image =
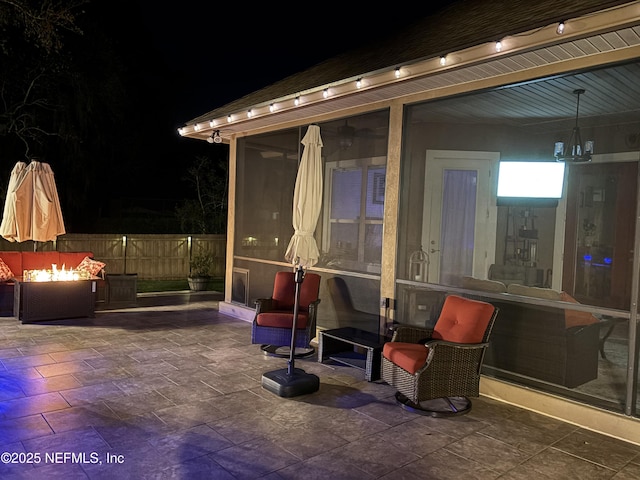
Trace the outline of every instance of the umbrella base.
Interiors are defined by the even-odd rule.
[[[272,356],[282,358],[290,358],[290,347],[286,346],[268,345],[261,345],[261,349],[264,355]],[[313,356],[315,353],[315,349],[312,347],[308,348],[294,348],[294,357],[297,359],[307,358]]]
[[[264,373],[262,377],[262,386],[267,390],[281,397],[293,397],[313,393],[319,390],[319,377],[312,374],[307,374],[303,369],[294,368],[292,373],[288,374],[287,368]]]

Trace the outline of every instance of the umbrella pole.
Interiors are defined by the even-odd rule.
[[[288,362],[288,368],[287,372],[289,375],[293,374],[295,367],[295,341],[299,309],[300,291],[300,286],[304,279],[304,271],[301,265],[299,265],[295,273],[295,294],[293,316],[292,330],[291,337],[290,354]]]
[[[295,368],[295,337],[299,307],[300,287],[304,277],[304,273],[302,266],[298,266],[295,276],[295,293],[290,355],[287,369],[276,370],[264,373],[262,377],[262,387],[282,397],[291,397],[313,393],[319,390],[320,383],[319,377],[313,374],[307,373],[304,370]]]

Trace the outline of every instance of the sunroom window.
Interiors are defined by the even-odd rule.
[[[322,247],[328,258],[328,264],[343,269],[380,273],[382,239],[382,226],[384,203],[384,193],[386,173],[386,157],[373,157],[373,158],[327,162],[325,177],[328,183],[325,189],[326,204],[324,223]]]

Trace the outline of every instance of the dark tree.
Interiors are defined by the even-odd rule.
[[[226,232],[228,171],[226,161],[215,162],[208,157],[201,156],[196,158],[193,164],[189,169],[184,179],[190,186],[192,190],[192,197],[185,200],[175,209],[181,224],[181,228],[184,233],[219,234]]]

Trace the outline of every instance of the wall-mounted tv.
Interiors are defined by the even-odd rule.
[[[501,161],[499,164],[497,194],[498,200],[498,205],[527,204],[546,205],[553,206],[557,205],[557,200],[562,197],[565,165],[563,162],[549,162]]]

